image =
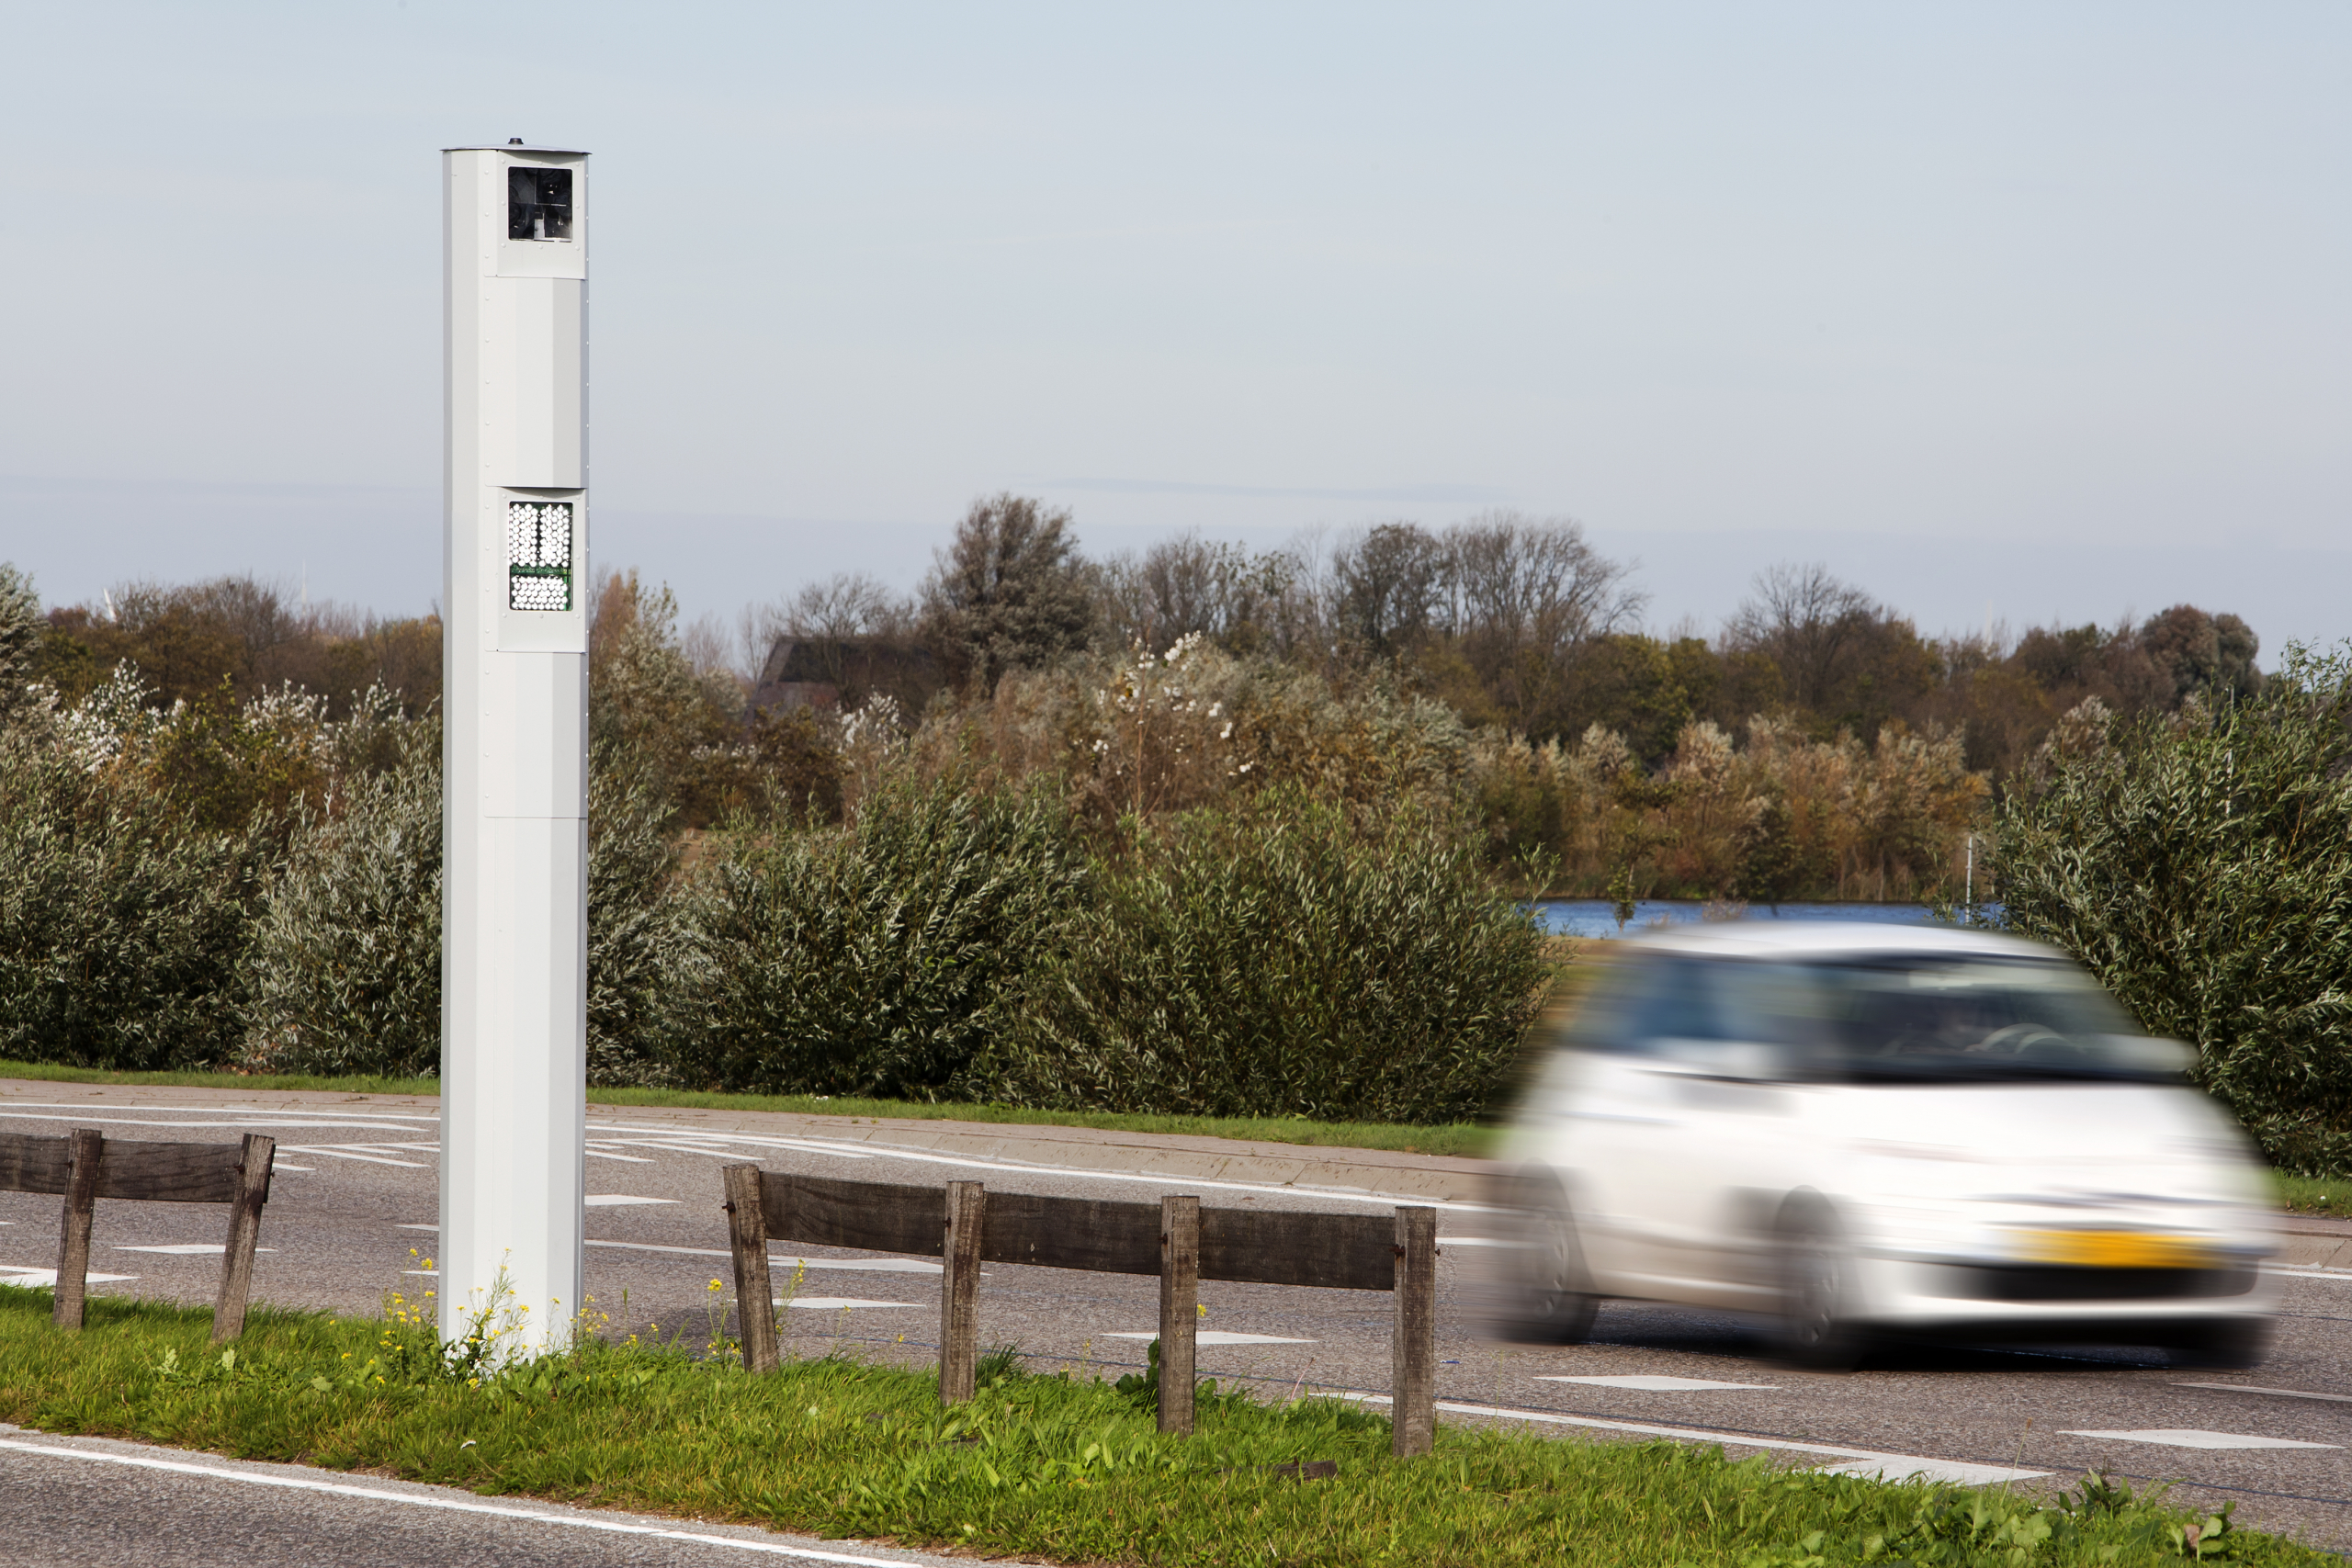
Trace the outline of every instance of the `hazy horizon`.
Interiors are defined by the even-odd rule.
[[[12,8],[0,262],[16,304],[0,333],[0,547],[56,603],[95,598],[115,581],[249,571],[390,615],[423,610],[439,590],[439,147],[519,135],[594,154],[593,551],[676,587],[689,620],[849,570],[910,587],[970,500],[1007,489],[1069,506],[1091,553],[1136,549],[1184,528],[1268,548],[1311,526],[1450,523],[1493,507],[1578,518],[1608,554],[1641,558],[1652,626],[1714,626],[1761,566],[1816,558],[1935,632],[2142,615],[2182,600],[2245,615],[2266,646],[2348,637],[2352,215],[2340,201],[2352,16],[2327,6],[1806,7],[1197,8],[1159,16],[1080,7],[468,7],[412,0],[363,12],[268,6]]]

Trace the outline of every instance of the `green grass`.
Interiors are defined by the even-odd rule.
[[[1312,1122],[1300,1118],[1228,1118],[1053,1111],[996,1105],[915,1102],[808,1096],[713,1093],[671,1089],[596,1088],[587,1091],[590,1103],[786,1112],[864,1119],[946,1120],[999,1124],[1052,1125],[1473,1157],[1486,1154],[1495,1130],[1465,1122],[1427,1127],[1379,1123]],[[276,1089],[438,1097],[439,1079],[361,1077],[252,1076],[202,1071],[119,1072],[0,1059],[0,1077],[47,1081],[209,1088],[226,1090]]]
[[[2291,1213],[2352,1218],[2352,1178],[2301,1176],[2274,1171],[2273,1176],[2283,1207]]]
[[[1432,1458],[1393,1461],[1385,1418],[1329,1401],[1264,1406],[1233,1395],[1204,1397],[1196,1436],[1162,1438],[1140,1402],[1094,1379],[1001,1371],[969,1404],[942,1413],[932,1375],[837,1358],[796,1361],[764,1379],[672,1347],[596,1345],[478,1388],[437,1374],[428,1341],[397,1324],[257,1311],[232,1359],[207,1348],[209,1313],[97,1297],[78,1337],[48,1325],[49,1292],[0,1287],[0,1418],[45,1430],[124,1437],[254,1459],[374,1470],[476,1491],[1077,1563],[1374,1565],[1819,1568],[1849,1563],[2143,1564],[2182,1561],[2191,1528],[2236,1562],[2297,1568],[2335,1557],[2095,1484],[2057,1506],[2040,1496],[1819,1475],[1668,1442],[1628,1443],[1441,1427]],[[1337,1461],[1336,1478],[1304,1482],[1269,1467],[1316,1459]]]

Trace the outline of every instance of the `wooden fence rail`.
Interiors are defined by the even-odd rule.
[[[248,1134],[240,1145],[107,1141],[98,1131],[83,1129],[60,1137],[0,1134],[0,1190],[63,1196],[53,1321],[61,1328],[78,1331],[84,1321],[89,1253],[96,1198],[230,1204],[230,1224],[215,1310],[214,1344],[240,1337],[246,1314],[259,1223],[274,1168],[275,1139]]]
[[[953,1181],[937,1188],[767,1172],[753,1165],[736,1165],[722,1172],[746,1360],[752,1371],[774,1371],[779,1356],[767,1244],[783,1242],[942,1258],[941,1392],[944,1404],[970,1398],[978,1363],[978,1281],[981,1263],[1002,1263],[1159,1277],[1159,1427],[1162,1431],[1188,1433],[1193,1429],[1198,1280],[1394,1292],[1394,1450],[1401,1456],[1428,1453],[1433,1437],[1435,1210],[1400,1206],[1391,1217],[1202,1208],[1195,1196],[1169,1196],[1157,1203],[988,1192],[978,1182]]]

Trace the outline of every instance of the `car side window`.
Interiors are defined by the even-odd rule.
[[[1605,964],[1569,1014],[1558,1043],[1571,1049],[1607,1054],[1624,1054],[1633,1048],[1633,1024],[1638,1014],[1657,961],[1647,956],[1635,954],[1614,958]]]
[[[1672,1040],[1713,1040],[1724,1038],[1709,965],[1677,956],[1638,955],[1616,960],[1580,1009],[1568,1034],[1568,1043],[1583,1049],[1620,1055],[1656,1055],[1662,1042]]]

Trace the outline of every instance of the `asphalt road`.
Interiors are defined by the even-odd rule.
[[[1754,1325],[1724,1315],[1636,1303],[1605,1304],[1591,1344],[1547,1349],[1503,1344],[1482,1333],[1478,1261],[1491,1221],[1433,1161],[1347,1168],[1354,1190],[1315,1190],[1312,1164],[1289,1181],[1249,1179],[1249,1161],[1157,1160],[1132,1138],[1113,1148],[1072,1137],[970,1147],[896,1145],[873,1128],[831,1135],[812,1119],[592,1108],[586,1283],[614,1327],[704,1333],[711,1279],[730,1280],[717,1172],[729,1163],[921,1184],[971,1178],[995,1190],[1133,1198],[1195,1191],[1204,1203],[1361,1213],[1410,1201],[1440,1206],[1440,1419],[1497,1422],[1566,1434],[1683,1437],[1802,1463],[2055,1487],[2093,1466],[2209,1506],[2235,1500],[2239,1522],[2352,1549],[2352,1269],[2289,1268],[2277,1350],[2254,1372],[2176,1368],[2157,1351],[1958,1348],[1883,1352],[1849,1375],[1797,1372],[1770,1359]],[[437,1164],[433,1101],[242,1094],[232,1105],[181,1091],[0,1083],[0,1128],[29,1132],[94,1125],[111,1138],[230,1139],[258,1130],[279,1139],[279,1170],[263,1227],[255,1296],[284,1304],[372,1312],[386,1292],[428,1289]],[[1390,1296],[1206,1282],[1199,1371],[1282,1396],[1295,1389],[1378,1398],[1388,1390]],[[775,1278],[793,1297],[786,1330],[801,1354],[843,1347],[876,1359],[931,1360],[937,1326],[937,1264],[777,1245]],[[992,1265],[979,1298],[983,1344],[1014,1343],[1036,1366],[1139,1368],[1156,1317],[1156,1280]],[[93,1290],[209,1303],[216,1281],[222,1212],[209,1207],[100,1202],[92,1253]],[[0,1194],[0,1278],[36,1278],[55,1261],[57,1200]],[[56,1479],[62,1461],[0,1447],[0,1517],[35,1494],[71,1517],[81,1483]],[[616,1562],[703,1562],[641,1553],[690,1548],[634,1536],[599,1544]],[[428,1527],[463,1533],[490,1526],[452,1516]],[[574,1545],[547,1561],[602,1562]],[[118,1515],[118,1532],[140,1533],[133,1510]],[[155,1487],[200,1484],[156,1472]]]

